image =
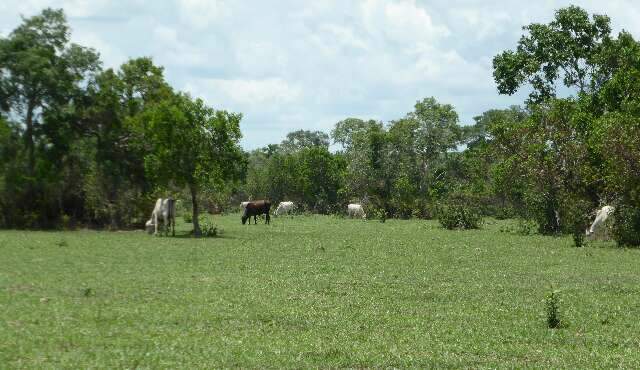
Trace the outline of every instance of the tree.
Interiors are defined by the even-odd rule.
[[[217,111],[205,105],[201,99],[192,99],[189,95],[179,94],[171,99],[167,99],[148,109],[137,122],[151,145],[150,153],[145,156],[145,166],[149,174],[160,184],[167,184],[171,182],[178,186],[187,186],[190,192],[192,204],[194,235],[201,236],[198,218],[199,213],[198,194],[202,191],[222,187],[225,183],[239,179],[246,165],[244,156],[239,146],[241,135],[239,125],[242,115],[223,111]]]
[[[577,89],[581,93],[591,93],[598,90],[608,75],[608,70],[599,54],[610,41],[610,19],[604,15],[594,15],[590,18],[586,11],[576,6],[556,10],[554,20],[548,24],[531,24],[522,28],[529,33],[521,37],[516,50],[505,51],[493,59],[494,77],[500,94],[514,94],[524,83],[529,84],[534,88],[529,97],[530,102],[537,103],[556,96],[555,84],[560,79],[566,87]]]
[[[331,133],[334,143],[340,144],[344,150],[349,151],[353,144],[356,136],[361,135],[365,135],[374,127],[380,127],[382,123],[372,120],[367,120],[367,121],[356,118],[348,118],[337,123]]]
[[[301,150],[305,148],[320,147],[325,148],[329,148],[329,137],[326,133],[319,131],[298,130],[293,132],[288,133],[286,138],[280,145],[280,149],[285,152],[293,152]]]
[[[40,127],[43,123],[38,117],[42,117],[51,109],[59,109],[70,101],[81,87],[81,83],[91,78],[100,68],[99,55],[94,51],[69,42],[69,31],[63,11],[47,8],[39,15],[27,19],[5,39],[0,40],[0,73],[2,90],[7,102],[5,108],[21,117],[25,130],[23,135],[27,154],[27,171],[32,177],[35,173],[36,145],[41,141],[41,136],[47,132],[56,132]]]
[[[138,58],[127,61],[117,70],[108,69],[98,75],[94,84],[89,87],[87,95],[81,107],[82,122],[81,129],[87,140],[93,141],[89,145],[93,150],[87,155],[93,160],[86,172],[84,185],[85,201],[90,221],[98,225],[109,224],[113,229],[130,225],[132,221],[147,213],[154,184],[144,173],[144,157],[150,150],[143,134],[136,131],[130,122],[150,107],[172,97],[173,91],[164,79],[162,68],[154,65],[150,58]]]
[[[62,10],[44,9],[41,14],[26,19],[5,38],[0,38],[0,108],[9,114],[11,125],[20,138],[11,166],[12,175],[5,178],[6,186],[5,191],[10,193],[14,215],[11,219],[13,226],[53,226],[68,208],[69,202],[76,203],[79,193],[76,187],[64,177],[77,178],[83,164],[77,162],[83,156],[74,154],[76,140],[80,135],[78,109],[86,94],[87,87],[92,85],[95,75],[100,69],[99,56],[95,51],[69,42],[69,30]]]

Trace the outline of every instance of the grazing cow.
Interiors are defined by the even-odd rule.
[[[250,202],[248,201],[243,201],[245,202],[241,202],[240,206],[243,211],[246,207],[246,205]]]
[[[154,228],[155,226],[152,219],[149,219],[145,224],[145,229],[148,234],[152,234],[154,232]]]
[[[280,202],[275,212],[275,215],[278,216],[290,213],[294,210],[294,203],[290,201],[286,201],[284,202]]]
[[[591,238],[595,238],[601,235],[604,239],[608,239],[608,223],[607,221],[612,214],[614,213],[615,209],[613,206],[607,206],[609,205],[603,207],[597,211],[595,220],[585,234]]]
[[[362,205],[358,204],[348,204],[347,211],[349,217],[357,217],[366,218],[366,214],[364,212]]]
[[[252,201],[247,204],[242,215],[241,219],[243,226],[246,222],[248,218],[250,223],[250,217],[253,216],[254,218],[254,224],[257,224],[257,215],[266,214],[266,219],[265,223],[268,224],[270,223],[270,210],[271,204],[269,200],[260,200],[256,201]]]
[[[145,225],[145,227],[149,233],[152,226],[155,234],[153,235],[158,235],[159,218],[161,218],[163,222],[163,226],[162,228],[167,236],[170,228],[172,228],[172,235],[175,236],[175,214],[176,216],[175,205],[176,201],[171,198],[164,199],[158,198],[151,216],[151,218]]]

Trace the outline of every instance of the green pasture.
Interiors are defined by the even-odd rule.
[[[186,235],[191,225],[179,222],[177,237],[152,237],[141,231],[114,232],[85,230],[62,232],[0,231],[0,368],[201,368],[224,367],[528,367],[563,368],[640,367],[640,250],[616,248],[613,243],[599,242],[578,250],[569,237],[524,236],[500,231],[509,221],[488,221],[480,231],[446,231],[435,221],[366,221],[324,216],[272,217],[271,225],[241,225],[239,215],[212,217],[222,234],[215,238],[193,239]],[[546,327],[545,298],[553,290],[560,290],[560,314],[565,327],[553,330]]]

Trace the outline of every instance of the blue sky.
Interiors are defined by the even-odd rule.
[[[514,48],[525,24],[550,21],[555,9],[572,4],[582,6],[590,12],[609,14],[616,32],[623,28],[638,37],[640,33],[640,1],[566,1],[420,0],[307,1],[177,0],[173,1],[117,0],[3,0],[0,4],[0,34],[7,35],[20,21],[19,15],[31,16],[46,6],[65,9],[71,26],[73,41],[99,50],[106,67],[116,67],[131,57],[151,56],[157,64],[164,66],[167,79],[176,88],[202,98],[214,108],[242,112],[243,147],[250,149],[281,141],[288,132],[299,129],[330,131],[336,122],[347,117],[369,118],[387,121],[405,116],[419,99],[430,96],[455,107],[463,124],[470,124],[475,116],[488,109],[518,104],[524,100],[524,94],[510,97],[498,95],[492,78],[491,59],[502,50]]]

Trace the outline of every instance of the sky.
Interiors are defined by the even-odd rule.
[[[640,0],[537,1],[457,0],[308,0],[174,0],[158,1],[134,0],[1,0],[0,5],[0,35],[7,36],[21,21],[20,16],[31,16],[48,7],[64,9],[72,30],[71,41],[97,49],[106,68],[116,68],[130,58],[149,56],[165,69],[165,76],[174,88],[204,99],[211,107],[242,113],[242,146],[248,150],[280,142],[288,132],[301,129],[330,132],[337,121],[350,117],[388,121],[402,117],[412,110],[416,101],[432,96],[442,103],[453,104],[460,117],[460,124],[473,124],[473,117],[489,109],[506,107],[524,102],[526,91],[510,96],[499,96],[492,75],[492,58],[504,50],[515,48],[524,25],[536,22],[550,22],[556,9],[574,4],[594,13],[610,15],[615,33],[623,29],[640,38]]]

